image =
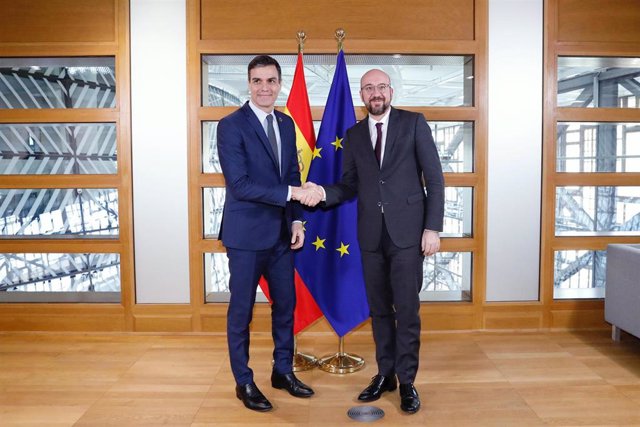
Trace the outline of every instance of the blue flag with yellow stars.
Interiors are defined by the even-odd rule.
[[[357,241],[357,200],[353,199],[335,207],[327,209],[317,208],[305,212],[305,243],[301,251],[296,254],[296,268],[328,321],[338,335],[342,337],[369,317],[369,309],[366,298],[359,245]],[[331,185],[340,180],[342,172],[342,162],[343,140],[347,129],[356,123],[354,108],[348,78],[343,50],[338,53],[336,69],[323,116],[307,179],[320,185]]]

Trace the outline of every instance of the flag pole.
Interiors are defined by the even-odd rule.
[[[358,355],[348,353],[344,351],[344,336],[340,336],[339,339],[338,352],[332,355],[328,355],[323,357],[317,362],[320,369],[326,372],[338,374],[344,374],[356,372],[360,370],[364,367],[365,363],[364,359]],[[338,28],[335,32],[335,36],[338,46],[338,54],[343,48],[343,42],[346,36],[344,29]]]
[[[318,358],[313,355],[305,353],[298,352],[297,347],[297,337],[298,336],[294,335],[294,344],[293,359],[292,368],[294,372],[304,371],[312,369],[317,366],[318,362]],[[301,30],[297,32],[298,50],[298,54],[302,54],[304,47],[304,43],[306,39],[305,31]]]
[[[294,352],[292,368],[293,371],[296,372],[304,371],[312,369],[318,365],[318,361],[317,357],[309,354],[298,352],[297,347],[297,338],[298,337],[294,336]]]
[[[364,359],[357,355],[344,352],[344,337],[339,337],[339,348],[338,352],[332,355],[328,355],[321,358],[318,363],[320,369],[326,372],[337,374],[346,374],[356,372],[360,370],[364,367],[365,363]]]

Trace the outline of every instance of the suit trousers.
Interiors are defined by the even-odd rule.
[[[269,284],[272,314],[272,335],[274,342],[274,371],[283,374],[292,373],[292,363],[294,342],[293,337],[293,315],[296,302],[294,280],[293,257],[288,238],[280,238],[274,247],[267,250],[257,251],[227,248],[227,254],[229,261],[230,276],[229,287],[231,293],[227,316],[227,334],[231,367],[236,383],[241,385],[253,382],[253,371],[248,367],[250,336],[249,326],[251,322],[257,287],[261,275],[265,276]]]
[[[397,375],[399,382],[403,384],[414,382],[419,364],[420,335],[421,325],[419,313],[420,306],[419,293],[422,283],[424,257],[419,245],[403,248],[396,246],[389,235],[384,220],[380,243],[375,251],[361,251],[366,291],[372,322],[372,327],[376,350],[376,358],[379,374],[387,376]]]

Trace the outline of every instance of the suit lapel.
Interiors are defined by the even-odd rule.
[[[255,132],[271,159],[275,168],[277,164],[276,159],[263,127],[263,126],[258,119],[249,106],[248,101],[243,105],[242,110],[245,114],[247,118],[247,121],[251,127]],[[280,173],[277,175],[281,175]]]
[[[354,127],[355,134],[354,136],[359,140],[361,140],[364,147],[364,151],[368,161],[378,167],[374,149],[372,145],[372,137],[370,133],[369,126],[369,116],[367,115],[364,119],[357,123],[355,129]]]
[[[398,112],[392,106],[389,116],[388,126],[385,145],[382,168],[385,168],[391,158],[391,154],[399,132],[400,126],[398,122]]]
[[[278,126],[280,134],[281,166],[281,171],[280,176],[282,182],[282,176],[287,169],[289,160],[292,155],[291,150],[296,150],[296,145],[295,141],[290,141],[287,136],[295,135],[295,130],[290,127],[291,122],[287,120],[283,120],[284,114],[278,111],[274,110],[275,116],[278,122]]]

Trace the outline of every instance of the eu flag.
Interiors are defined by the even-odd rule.
[[[368,318],[369,310],[366,298],[359,246],[357,242],[357,203],[355,199],[329,209],[317,209],[305,212],[305,245],[296,255],[296,268],[323,313],[337,334],[341,337]],[[343,140],[346,130],[356,123],[355,114],[348,79],[344,54],[342,50],[338,53],[336,69],[323,116],[307,179],[320,185],[330,185],[340,180],[342,172],[342,162]]]

